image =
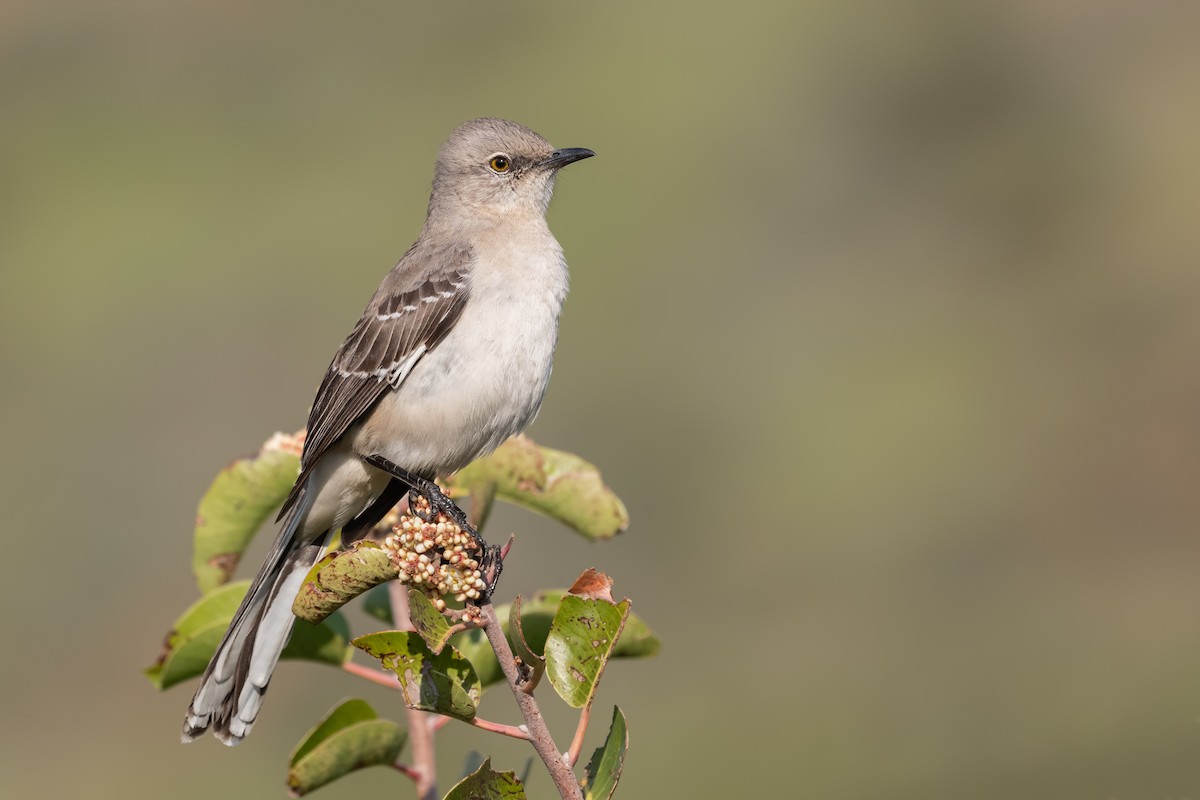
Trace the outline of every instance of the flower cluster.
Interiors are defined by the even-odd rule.
[[[444,514],[440,513],[428,522],[414,511],[429,517],[430,509],[427,499],[420,497],[415,500],[415,508],[401,516],[389,535],[384,540],[384,547],[391,551],[400,568],[399,581],[421,588],[427,594],[439,610],[446,610],[445,595],[452,595],[457,602],[482,598],[486,585],[481,574],[479,560],[472,554],[480,547],[473,536]]]

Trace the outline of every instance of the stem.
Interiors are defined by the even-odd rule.
[[[494,722],[475,717],[470,720],[469,724],[480,729],[519,739],[530,740],[530,736],[527,730],[523,727]]]
[[[394,674],[385,673],[375,669],[352,662],[347,662],[342,665],[342,669],[351,674],[385,687],[398,691],[401,687]]]
[[[479,607],[484,619],[484,630],[495,653],[519,708],[525,720],[531,742],[546,766],[563,800],[582,800],[583,795],[572,769],[556,746],[542,716],[535,698],[521,689],[512,651],[489,600]]]
[[[396,762],[391,765],[394,769],[403,774],[415,782],[418,780],[419,776],[417,771],[406,765]]]
[[[437,800],[438,795],[436,787],[436,767],[433,731],[428,723],[428,713],[405,706],[409,737],[412,746],[413,764],[411,769],[415,774],[416,791],[419,800]],[[407,587],[399,581],[393,581],[388,584],[394,623],[399,630],[413,630],[409,609]]]
[[[581,711],[578,725],[567,756],[568,761],[573,768],[576,764],[580,754],[590,718],[591,702],[589,701]]]

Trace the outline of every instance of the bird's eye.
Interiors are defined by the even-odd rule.
[[[489,165],[492,170],[498,173],[502,173],[507,172],[510,168],[510,162],[507,156],[501,155],[495,155],[489,161]]]

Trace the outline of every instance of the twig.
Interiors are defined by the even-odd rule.
[[[524,726],[515,726],[489,721],[477,716],[466,722],[474,727],[514,738],[525,740],[531,739],[527,730]],[[429,726],[434,733],[454,721],[453,717],[438,715],[430,715]]]
[[[386,673],[349,661],[342,664],[343,671],[385,687],[399,691],[401,688],[400,684],[393,673]]]
[[[582,748],[590,717],[591,704],[590,700],[581,711],[579,720],[576,731],[567,755],[567,759],[572,768],[576,765]]]
[[[433,731],[428,723],[428,713],[405,706],[408,723],[408,733],[412,746],[413,764],[412,771],[416,773],[416,789],[418,800],[437,800],[438,795],[436,787],[436,767]],[[394,623],[399,630],[413,630],[409,609],[407,587],[399,581],[391,581],[388,586]]]
[[[515,726],[494,722],[475,717],[470,720],[469,724],[480,729],[519,739],[530,740],[530,736],[527,730],[522,726]]]
[[[519,708],[525,720],[531,743],[545,764],[563,800],[582,800],[582,792],[570,765],[566,762],[555,744],[542,716],[535,698],[521,689],[513,653],[489,600],[480,606],[484,622],[484,630],[495,653]]]
[[[391,765],[394,769],[408,777],[415,782],[419,780],[419,773],[415,770],[407,765],[396,762]]]

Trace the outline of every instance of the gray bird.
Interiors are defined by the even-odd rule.
[[[187,743],[210,728],[227,745],[238,744],[252,729],[273,670],[293,626],[292,604],[305,576],[337,530],[346,542],[360,537],[411,489],[427,496],[435,508],[450,511],[432,480],[460,469],[525,428],[537,414],[550,374],[561,308],[569,285],[563,252],[544,220],[558,169],[595,154],[584,148],[556,149],[529,128],[507,120],[482,118],[459,125],[439,151],[425,224],[418,238],[383,281],[325,373],[310,414],[300,474],[279,516],[285,522],[208,666],[188,710],[181,739]]]

